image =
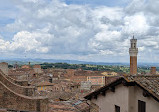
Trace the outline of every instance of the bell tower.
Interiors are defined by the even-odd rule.
[[[137,74],[137,56],[138,52],[137,43],[137,39],[134,39],[134,35],[133,38],[130,40],[131,46],[129,49],[130,59],[130,74],[132,75]]]

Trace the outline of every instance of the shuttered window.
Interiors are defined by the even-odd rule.
[[[120,107],[116,105],[115,106],[115,112],[120,112]]]
[[[146,112],[146,103],[143,101],[138,100],[138,112]]]

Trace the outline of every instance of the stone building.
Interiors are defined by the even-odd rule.
[[[8,76],[8,63],[4,62],[1,62],[0,64],[0,68],[6,76],[7,74]]]
[[[74,72],[71,70],[69,70],[69,74],[71,71],[71,75],[69,75],[70,77],[70,81],[72,81],[80,84],[82,82],[88,82],[86,81],[91,82],[91,85],[94,86],[104,86],[105,84],[105,76],[100,73],[101,72],[96,71],[82,70],[74,70]]]
[[[42,73],[41,65],[34,65],[33,68],[35,73]]]
[[[40,82],[37,86],[37,90],[39,91],[42,91],[51,90],[54,85],[54,84],[46,81],[42,81],[44,82]]]
[[[30,65],[22,65],[21,68],[24,69],[31,69]]]
[[[159,110],[159,86],[158,88],[159,76],[157,75],[151,75],[147,76],[127,76],[120,78],[113,82],[93,92],[86,96],[84,97],[99,106],[99,112],[158,112]]]
[[[100,74],[91,74],[93,75],[88,75],[87,77],[87,81],[91,82],[91,85],[94,86],[100,86],[101,87],[105,85],[105,76]]]
[[[24,87],[23,85],[23,81],[18,81],[4,74],[3,71],[0,70],[0,108],[3,108],[7,110],[22,111],[35,111],[48,112],[48,98],[44,97],[36,97],[34,96],[35,92],[35,88],[30,86],[25,85]],[[25,84],[27,82],[24,82]]]
[[[154,75],[156,74],[156,67],[151,67],[150,72],[153,76]]]
[[[145,74],[141,75],[137,74],[137,56],[138,50],[136,47],[136,45],[137,39],[134,39],[134,36],[132,40],[131,38],[131,48],[129,49],[130,57],[130,75],[124,75],[119,78],[116,80],[93,92],[89,94],[86,96],[84,97],[93,103],[99,106],[99,112],[159,112],[159,75],[156,75],[156,68],[154,67],[151,68],[151,74]]]

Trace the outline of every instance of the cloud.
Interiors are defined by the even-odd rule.
[[[39,33],[41,32],[35,32],[31,33],[26,31],[20,31],[22,32],[18,32],[14,37],[12,40],[12,44],[11,42],[9,49],[10,48],[11,51],[17,52],[21,51],[19,52],[30,52],[34,53],[32,52],[43,53],[47,53],[48,51],[48,47],[45,47],[47,46],[43,44],[44,39],[48,44],[49,38],[52,36],[48,34],[43,33],[45,32]],[[47,37],[47,40],[45,40],[46,39]]]
[[[136,13],[135,15],[131,16],[126,16],[124,19],[125,24],[124,22],[125,25],[123,27],[123,31],[126,33],[131,34],[133,32],[136,34],[141,34],[139,35],[146,34],[149,29],[149,26],[147,22],[146,18],[143,13]]]
[[[2,36],[0,34],[0,51],[1,53],[6,52],[7,52],[8,47],[10,44],[10,42],[6,41],[4,41]]]
[[[69,5],[64,2],[57,0],[22,0],[18,1],[12,0],[13,5],[18,11],[12,22],[7,24],[2,28],[4,32],[14,33],[13,39],[8,40],[4,38],[0,38],[0,50],[17,55],[25,53],[32,54],[36,57],[40,56],[48,58],[52,57],[67,58],[71,57],[75,59],[93,60],[94,57],[98,61],[103,61],[105,55],[109,60],[112,56],[117,61],[121,58],[128,57],[129,39],[132,37],[133,33],[138,40],[138,44],[140,52],[140,56],[144,56],[147,51],[148,50],[152,52],[152,54],[156,55],[159,43],[158,37],[159,37],[158,27],[159,23],[158,21],[159,17],[157,14],[157,3],[158,4],[157,0],[153,0],[156,4],[155,6],[148,0],[132,0],[127,6],[119,7],[110,7],[102,5],[98,5],[91,7],[91,5],[69,4]]]

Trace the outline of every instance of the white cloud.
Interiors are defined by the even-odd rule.
[[[4,39],[0,39],[0,52],[6,52],[10,43],[7,41],[2,40]]]
[[[133,32],[136,34],[143,35],[141,34],[146,34],[147,30],[148,32],[149,27],[148,22],[147,24],[146,17],[142,14],[144,13],[138,13],[132,16],[126,16],[124,19],[125,25],[123,27],[123,31],[126,33],[131,34]]]
[[[42,54],[48,57],[56,56],[68,58],[72,56],[72,57],[80,59],[89,60],[89,56],[98,58],[98,60],[102,60],[102,56],[106,55],[108,59],[110,55],[119,57],[114,58],[120,58],[124,56],[128,56],[129,40],[134,32],[138,40],[139,50],[141,50],[141,57],[143,52],[146,52],[147,49],[151,49],[151,51],[156,53],[156,51],[159,47],[159,39],[155,39],[159,37],[158,27],[159,23],[158,21],[159,17],[155,9],[158,6],[153,7],[149,0],[146,3],[145,0],[132,0],[128,6],[124,7],[116,7],[98,6],[92,7],[88,5],[79,5],[67,4],[58,0],[22,0],[20,1],[14,1],[14,5],[19,9],[17,16],[15,18],[15,22],[11,24],[7,24],[3,29],[6,31],[16,33],[10,41],[4,39],[0,39],[0,49],[9,53],[11,52],[16,54],[27,53],[37,53],[37,55]],[[152,0],[157,4],[158,3],[156,0]]]

